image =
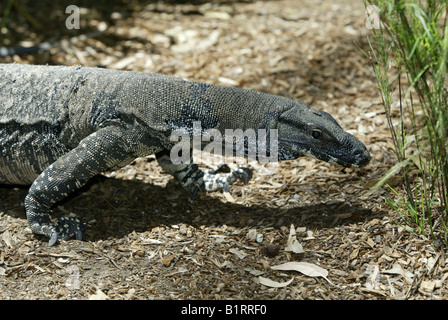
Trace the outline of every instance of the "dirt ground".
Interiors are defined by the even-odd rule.
[[[0,299],[276,299],[446,299],[448,268],[444,251],[434,249],[429,240],[409,233],[399,225],[399,218],[385,203],[385,190],[368,195],[368,188],[396,162],[380,97],[369,64],[354,42],[367,51],[366,14],[361,0],[352,1],[281,0],[269,1],[178,4],[131,1],[102,2],[94,9],[81,5],[81,29],[68,31],[59,25],[66,20],[65,7],[41,8],[29,0],[23,7],[40,18],[41,30],[13,8],[10,18],[14,28],[2,29],[4,44],[14,46],[21,40],[31,44],[52,39],[57,42],[51,50],[0,59],[5,62],[96,66],[170,74],[186,79],[241,87],[290,97],[332,114],[343,127],[365,143],[372,155],[372,162],[365,168],[349,169],[308,158],[281,162],[276,174],[264,175],[259,165],[254,165],[255,176],[248,185],[234,184],[229,194],[215,193],[201,194],[193,201],[171,177],[163,173],[152,156],[137,160],[127,167],[100,177],[54,209],[53,218],[72,214],[87,223],[86,241],[61,241],[58,246],[48,247],[46,238],[33,235],[27,223],[23,203],[28,188],[0,187]],[[296,270],[280,270],[271,268],[290,261]],[[301,246],[304,252],[286,251]]]

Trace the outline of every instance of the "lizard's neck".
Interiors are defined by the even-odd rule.
[[[209,85],[203,97],[208,103],[205,103],[202,112],[211,123],[216,122],[218,130],[233,129],[240,129],[244,130],[251,129],[256,130],[262,128],[268,129],[276,126],[276,120],[283,111],[291,108],[294,103],[291,99],[264,93],[236,88]]]

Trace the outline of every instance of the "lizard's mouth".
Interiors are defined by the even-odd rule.
[[[370,161],[371,157],[368,151],[366,150],[357,150],[352,153],[349,157],[344,156],[342,157],[334,156],[327,154],[309,154],[319,159],[327,162],[334,163],[341,165],[347,168],[352,168],[350,167],[358,168],[366,166]]]
[[[370,162],[371,156],[367,149],[363,145],[353,150],[348,151],[348,150],[343,151],[338,149],[341,152],[331,153],[327,151],[318,150],[311,148],[285,148],[286,150],[279,149],[279,160],[290,160],[305,156],[316,158],[323,161],[331,163],[335,163],[347,168],[353,167],[358,168],[366,166]]]

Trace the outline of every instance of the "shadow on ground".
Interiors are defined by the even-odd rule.
[[[220,227],[224,225],[236,227],[250,227],[279,228],[283,226],[288,227],[292,224],[297,227],[302,226],[308,229],[331,228],[348,223],[360,222],[385,215],[386,211],[373,211],[364,207],[343,202],[322,203],[274,208],[267,206],[269,199],[256,205],[248,206],[236,203],[225,202],[209,194],[202,194],[194,200],[189,197],[179,184],[171,181],[164,187],[133,180],[122,180],[111,178],[97,177],[90,183],[68,199],[54,207],[52,218],[74,214],[88,225],[85,240],[94,241],[110,238],[122,238],[133,231],[144,232],[160,226],[169,226],[183,224],[191,225],[196,228],[207,227]],[[23,202],[27,192],[27,187],[16,188],[1,186],[0,191],[0,211],[15,218],[26,218]]]

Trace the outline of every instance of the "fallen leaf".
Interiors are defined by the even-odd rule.
[[[230,14],[226,12],[218,11],[205,11],[203,15],[208,18],[215,19],[227,20],[231,18]]]
[[[381,273],[390,274],[398,274],[406,278],[410,278],[414,277],[414,274],[408,271],[403,269],[399,264],[393,264],[395,265],[391,268],[393,269],[385,270],[381,271]]]
[[[326,280],[331,284],[333,283],[327,278],[328,274],[328,271],[314,264],[305,262],[288,262],[283,264],[275,266],[270,267],[275,270],[290,271],[297,271],[307,276],[314,277],[322,277]]]
[[[8,247],[12,247],[13,246],[12,242],[12,238],[10,233],[9,230],[7,230],[2,233],[2,238],[5,243]]]
[[[430,272],[432,271],[434,267],[437,262],[437,261],[440,256],[439,254],[435,257],[431,257],[429,258],[426,266],[429,273]]]
[[[247,234],[247,238],[252,241],[255,241],[256,239],[257,230],[255,229],[250,229]]]
[[[427,281],[423,280],[419,288],[419,292],[426,294],[428,293],[432,293],[434,289],[436,284],[435,281],[429,280]]]
[[[88,298],[90,300],[108,300],[109,298],[105,293],[98,289],[95,294],[90,295]]]
[[[232,248],[228,250],[230,251],[228,252],[230,252],[236,255],[240,259],[244,259],[247,255],[246,253],[237,249],[233,248]]]
[[[372,290],[378,290],[379,288],[379,283],[380,279],[379,268],[377,265],[368,265],[367,263],[365,273],[368,275],[366,281],[365,285],[367,289]]]
[[[142,244],[162,244],[165,242],[156,239],[146,238],[141,238],[142,242]]]
[[[360,248],[358,248],[360,247],[356,248],[350,253],[349,258],[351,260],[355,259],[358,256]]]
[[[262,271],[247,267],[248,268],[244,268],[244,270],[255,276],[260,276],[260,275],[265,273],[265,271]]]
[[[376,247],[375,246],[375,242],[370,238],[368,238],[367,241],[366,241],[368,245],[372,248]]]
[[[296,253],[303,253],[304,251],[302,246],[298,241],[296,237],[296,232],[293,224],[291,224],[289,237],[287,243],[286,248],[285,246],[285,251],[290,251]]]
[[[232,195],[228,192],[224,192],[221,194],[223,194],[227,201],[231,203],[235,203],[235,200]]]
[[[161,262],[164,266],[168,267],[171,263],[175,256],[176,255],[171,255],[167,257],[162,259]]]
[[[286,287],[287,286],[292,282],[294,278],[292,278],[289,280],[285,282],[280,283],[260,276],[261,277],[258,277],[260,284],[262,284],[269,287],[278,288]]]
[[[125,298],[129,300],[130,299],[132,299],[136,291],[133,287],[132,289],[129,290],[127,294],[125,294]]]
[[[235,81],[235,80],[223,77],[219,77],[218,80],[221,84],[228,86],[238,86],[239,84],[239,82]]]

